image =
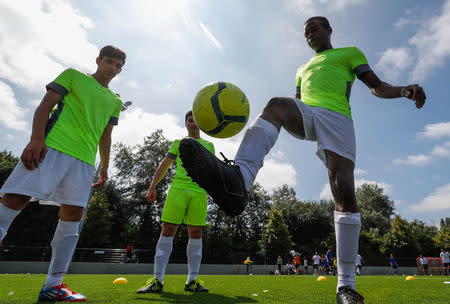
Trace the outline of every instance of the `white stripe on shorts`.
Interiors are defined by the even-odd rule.
[[[32,170],[27,170],[21,161],[17,165],[0,190],[0,193],[12,193],[35,197],[37,199],[57,202],[63,204],[86,207],[88,201],[95,168],[91,165],[73,157],[48,147],[47,153],[44,159],[39,165],[39,167]]]
[[[348,159],[355,163],[356,159],[356,144],[354,128],[352,119],[340,113],[319,107],[311,107],[300,100],[296,98],[292,98],[298,107],[302,115],[305,133],[305,138],[300,138],[312,141],[317,141],[318,145],[316,154],[323,162],[327,167],[325,152],[326,149],[334,152],[339,155]]]

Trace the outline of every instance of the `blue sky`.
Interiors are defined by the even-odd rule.
[[[357,139],[356,185],[366,182],[379,184],[396,204],[396,212],[409,220],[417,218],[436,225],[441,217],[450,216],[450,95],[448,71],[450,64],[450,0],[431,1],[307,0],[249,1],[156,1],[134,0],[90,1],[0,0],[0,133],[0,149],[12,150],[18,156],[29,139],[34,109],[45,93],[45,86],[67,67],[73,67],[87,73],[95,72],[95,59],[101,46],[112,44],[126,50],[128,57],[123,71],[111,84],[111,88],[126,100],[133,100],[134,106],[123,114],[113,134],[114,141],[132,145],[141,143],[144,136],[161,127],[169,139],[185,136],[183,118],[197,91],[208,83],[219,80],[233,82],[248,95],[251,107],[250,122],[257,117],[270,97],[295,95],[295,70],[314,55],[303,38],[303,23],[311,15],[325,15],[333,27],[332,44],[335,48],[355,45],[365,53],[370,65],[381,79],[394,85],[421,84],[427,95],[427,104],[419,111],[406,99],[382,100],[372,96],[364,84],[356,80],[352,90],[351,104]],[[267,190],[285,183],[294,187],[300,199],[313,200],[330,197],[327,173],[324,166],[315,155],[316,144],[299,140],[282,131],[278,141],[267,158],[257,179]],[[218,151],[223,151],[229,158],[233,157],[243,136],[242,132],[231,139],[223,140],[204,137],[214,142]]]

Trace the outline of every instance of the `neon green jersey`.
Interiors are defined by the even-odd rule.
[[[351,118],[351,111],[349,103],[351,88],[356,76],[360,77],[366,72],[371,70],[364,54],[356,47],[348,47],[344,48],[331,49],[317,54],[309,60],[309,62],[299,68],[296,75],[296,79],[297,93],[301,94],[301,100],[308,105],[315,107],[321,107],[333,111],[341,113]]]
[[[182,162],[179,156],[179,145],[181,140],[179,139],[173,142],[166,156],[167,157],[176,160],[176,168],[175,175],[172,181],[172,186],[195,191],[206,193],[206,191],[202,188],[190,178],[187,174],[185,169],[182,165]],[[209,142],[200,138],[195,139],[204,147],[209,151],[215,155],[215,151],[214,146],[211,142]]]
[[[76,158],[84,162],[94,165],[100,138],[107,124],[110,123],[117,125],[122,103],[119,97],[109,89],[103,86],[91,75],[85,74],[73,69],[67,69],[60,74],[55,80],[46,86],[47,90],[50,89],[56,92],[63,97],[59,103],[56,110],[54,110],[46,128],[46,137],[45,141],[46,145],[54,149]]]

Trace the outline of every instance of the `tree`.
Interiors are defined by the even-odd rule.
[[[265,230],[262,235],[260,243],[263,250],[264,250],[268,263],[276,261],[277,256],[283,255],[291,249],[293,245],[292,239],[289,233],[287,225],[284,223],[283,216],[281,212],[275,208],[272,208],[269,212],[269,219]]]
[[[412,235],[411,245],[414,245],[417,254],[422,254],[425,256],[433,256],[438,250],[437,245],[434,239],[438,234],[438,229],[434,226],[428,226],[422,221],[415,219],[409,224]]]
[[[365,183],[356,189],[356,197],[361,215],[362,230],[368,232],[373,233],[377,236],[383,235],[389,231],[391,219],[394,209],[394,203],[390,200],[388,196],[383,193],[383,189],[376,184],[371,184]]]
[[[439,233],[434,239],[438,247],[443,248],[450,248],[450,217],[446,217],[445,220],[443,217],[440,221],[440,226]]]
[[[113,217],[112,213],[108,208],[108,198],[103,188],[101,189],[95,193],[91,199],[86,217],[84,223],[78,247],[95,248],[105,248],[109,246],[111,242],[110,238],[111,232],[111,225]]]
[[[391,224],[391,228],[389,232],[383,237],[383,241],[381,251],[384,254],[394,253],[394,255],[399,256],[414,256],[418,253],[415,252],[413,244],[412,233],[410,229],[408,221],[402,218],[397,214],[393,219]]]
[[[19,161],[19,158],[15,157],[12,153],[12,152],[4,150],[4,151],[0,152],[0,188],[1,188]]]

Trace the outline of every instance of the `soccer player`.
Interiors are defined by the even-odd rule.
[[[320,260],[320,256],[318,255],[317,251],[316,251],[314,256],[312,257],[313,265],[313,271],[314,275],[318,275],[319,273]]]
[[[202,258],[202,235],[203,229],[206,223],[207,207],[207,194],[205,190],[201,188],[188,177],[179,157],[179,148],[180,140],[175,140],[164,158],[156,170],[146,195],[146,200],[153,203],[156,199],[156,187],[165,175],[169,167],[176,161],[176,168],[175,175],[165,201],[161,218],[162,225],[162,229],[160,237],[156,247],[156,251],[154,259],[154,278],[148,280],[146,285],[138,290],[137,293],[158,293],[163,291],[163,282],[167,264],[172,251],[173,239],[177,231],[179,225],[183,223],[187,225],[189,239],[186,251],[188,263],[188,275],[185,287],[185,291],[196,292],[209,292],[203,282],[197,278]],[[200,130],[193,117],[192,111],[188,111],[185,115],[185,126],[187,130],[189,138],[197,141],[209,151],[214,154],[215,153],[214,146],[212,143],[200,138]]]
[[[300,257],[297,253],[297,256],[296,254],[293,260],[295,265],[296,276],[297,275],[299,275],[299,270],[301,262],[300,261]]]
[[[304,263],[305,273],[307,276],[308,272],[308,261],[306,257],[305,256],[303,263]]]
[[[450,256],[449,252],[447,252],[443,247],[441,250],[440,257],[442,262],[444,266],[445,275],[449,275],[450,271]]]
[[[304,23],[304,35],[307,43],[316,54],[305,64],[298,69],[296,76],[297,89],[296,98],[284,97],[271,98],[261,114],[246,132],[235,158],[235,165],[230,165],[217,159],[194,142],[189,140],[182,141],[180,145],[180,154],[189,175],[210,193],[214,201],[219,201],[231,204],[237,200],[242,200],[241,204],[245,204],[247,196],[241,189],[243,184],[248,192],[259,170],[263,165],[263,160],[275,143],[282,127],[297,138],[312,141],[318,141],[317,155],[327,167],[331,189],[335,203],[335,211],[334,215],[338,266],[337,303],[363,303],[363,297],[355,291],[355,267],[361,223],[360,215],[355,196],[354,173],[356,154],[356,144],[349,100],[352,84],[356,77],[366,84],[373,95],[382,98],[396,98],[405,97],[414,101],[417,108],[422,108],[426,98],[424,91],[419,85],[393,86],[380,80],[370,67],[364,54],[356,47],[333,48],[331,42],[332,29],[326,17],[311,17]]]
[[[428,275],[428,259],[422,256],[422,253],[419,257],[419,261],[422,267],[423,271],[423,275]]]
[[[69,289],[62,281],[73,255],[78,239],[79,224],[88,201],[91,187],[99,187],[108,179],[108,173],[112,128],[117,124],[122,105],[120,98],[108,88],[110,81],[121,72],[127,55],[115,46],[104,46],[96,59],[97,69],[93,75],[86,74],[70,68],[64,71],[52,82],[46,86],[47,92],[34,113],[31,139],[23,151],[20,161],[3,186],[0,193],[4,193],[0,206],[0,241],[4,238],[12,221],[28,203],[31,196],[44,200],[54,201],[61,204],[58,224],[51,243],[52,255],[47,277],[38,299],[46,301],[85,301],[86,297]],[[92,184],[96,154],[99,147],[101,162],[98,182]]]
[[[397,263],[395,258],[393,254],[391,252],[390,257],[390,266],[391,266],[393,270],[393,274],[396,275],[397,275],[398,271],[398,263]]]
[[[328,251],[326,252],[326,256],[328,260],[328,261],[330,264],[333,258],[332,249],[332,248],[333,247],[329,247]]]
[[[281,276],[282,270],[282,260],[281,256],[278,256],[277,260],[278,274],[280,274]]]
[[[362,264],[364,263],[364,260],[360,254],[358,253],[356,260],[356,273],[357,275],[361,275]]]

